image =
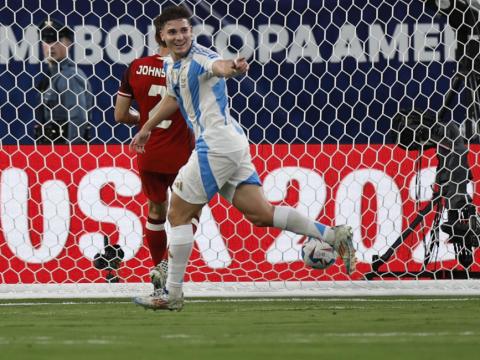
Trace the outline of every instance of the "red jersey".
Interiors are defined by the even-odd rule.
[[[151,136],[145,147],[145,152],[137,156],[139,170],[175,174],[186,163],[194,146],[194,133],[189,129],[180,112],[176,111],[169,119],[163,121],[151,132]],[[117,96],[124,96],[136,100],[140,115],[140,127],[149,119],[149,114],[155,112],[155,108],[166,93],[166,78],[164,68],[164,58],[158,55],[153,55],[134,60],[125,72]]]

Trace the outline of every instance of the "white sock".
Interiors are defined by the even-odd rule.
[[[168,273],[166,287],[171,297],[176,298],[181,297],[183,281],[186,269],[191,253],[193,247],[194,239],[192,225],[181,225],[170,229]]]
[[[291,207],[283,206],[276,206],[274,210],[273,223],[274,227],[293,232],[299,234],[314,237],[323,240],[327,240],[333,232],[332,228],[321,223],[313,220],[305,216],[295,209]]]

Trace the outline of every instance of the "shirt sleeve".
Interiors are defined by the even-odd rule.
[[[171,60],[165,59],[164,62],[164,70],[166,74],[166,81],[167,95],[174,97],[176,97],[176,95],[173,88],[171,76],[171,71],[169,71],[170,68],[172,64]]]
[[[130,72],[132,65],[133,64],[130,64],[123,74],[120,86],[117,94],[121,96],[132,98],[134,98],[133,90],[130,83]]]
[[[220,55],[216,53],[213,52],[208,54],[196,54],[194,57],[195,61],[201,65],[201,66],[209,76],[213,76],[213,65],[217,60],[221,60],[222,59]]]

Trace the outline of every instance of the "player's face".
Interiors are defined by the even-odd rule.
[[[187,19],[178,19],[166,22],[162,29],[160,33],[162,40],[166,43],[167,47],[170,51],[174,59],[177,60],[185,56],[189,51],[192,44],[192,28],[190,24]]]

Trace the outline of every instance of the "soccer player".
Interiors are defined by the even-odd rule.
[[[145,298],[144,307],[154,309],[181,310],[183,306],[182,282],[194,241],[190,220],[217,192],[229,201],[257,226],[271,226],[328,242],[339,253],[349,274],[355,270],[355,253],[352,242],[352,229],[345,225],[330,227],[305,217],[294,208],[283,206],[274,206],[268,202],[264,195],[259,178],[251,160],[248,141],[241,126],[230,116],[225,79],[245,74],[249,67],[246,59],[224,60],[216,53],[200,45],[193,40],[190,11],[182,6],[167,7],[158,18],[161,39],[169,50],[175,63],[167,66],[167,95],[163,98],[155,112],[131,141],[131,147],[141,154],[145,151],[152,129],[179,108],[190,127],[194,129],[196,141],[195,149],[188,161],[181,169],[174,183],[168,218],[171,225],[167,284],[164,293],[158,297]]]
[[[178,111],[156,125],[152,130],[152,138],[145,148],[145,152],[138,155],[137,160],[143,191],[148,200],[148,217],[144,230],[145,238],[154,266],[150,274],[154,289],[154,294],[165,287],[167,267],[167,239],[165,229],[168,199],[168,189],[172,184],[181,166],[186,163],[194,146],[194,135]],[[165,63],[172,60],[168,55],[169,51],[160,44],[160,50],[158,54],[144,57],[134,60],[125,71],[117,96],[115,107],[115,120],[120,123],[142,126],[158,106],[159,102],[166,93]],[[134,110],[131,106],[133,99],[137,103],[139,111]],[[192,220],[194,224],[198,226],[198,220],[195,216]]]

